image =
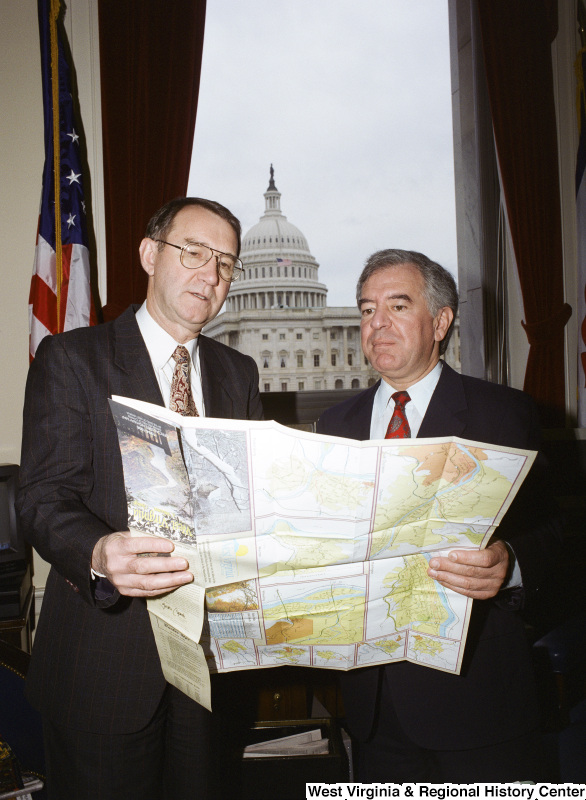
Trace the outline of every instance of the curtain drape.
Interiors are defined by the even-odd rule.
[[[206,0],[142,0],[138,3],[115,0],[99,0],[100,47],[107,269],[107,305],[103,308],[104,319],[114,319],[132,302],[142,302],[146,294],[147,277],[140,265],[138,247],[150,217],[167,200],[186,194],[190,165],[197,106],[204,32]]]
[[[495,139],[502,185],[523,298],[525,320],[523,324],[530,346],[524,388],[539,404],[543,426],[563,428],[565,403],[564,364],[564,328],[571,315],[571,307],[564,303],[562,238],[556,122],[551,55],[551,44],[557,32],[557,2],[550,0],[477,0],[484,60]]]

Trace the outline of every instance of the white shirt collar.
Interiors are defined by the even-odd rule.
[[[443,364],[441,359],[430,372],[422,379],[408,388],[408,392],[411,399],[406,406],[405,411],[413,437],[417,436],[420,427],[440,377]],[[375,396],[371,421],[371,438],[376,439],[384,438],[386,430],[394,409],[394,404],[390,396],[398,390],[382,379]]]
[[[136,314],[136,320],[150,356],[155,371],[162,369],[169,360],[179,343],[153,319],[148,310],[145,301]],[[193,362],[197,350],[198,337],[184,344]]]

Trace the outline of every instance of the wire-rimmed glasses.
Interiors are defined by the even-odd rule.
[[[241,260],[233,255],[214,249],[202,243],[189,243],[183,246],[176,245],[164,240],[154,240],[173,247],[180,250],[180,260],[182,265],[188,269],[197,269],[206,265],[212,257],[216,258],[217,269],[220,277],[227,282],[233,282],[238,279],[243,270],[243,265]]]

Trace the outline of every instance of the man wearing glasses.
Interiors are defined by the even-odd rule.
[[[239,256],[241,230],[239,221],[221,204],[197,198],[181,198],[168,203],[152,217],[138,252],[148,277],[147,299],[140,308],[130,307],[116,321],[43,339],[29,373],[25,403],[19,505],[25,535],[51,567],[27,682],[29,700],[43,713],[48,769],[48,786],[50,798],[108,800],[209,797],[209,713],[164,681],[144,599],[162,594],[193,580],[184,559],[172,556],[173,542],[129,537],[123,472],[116,431],[107,401],[114,394],[160,404],[184,414],[258,420],[262,415],[255,361],[200,334],[203,326],[217,315],[242,268]],[[150,558],[137,557],[145,551],[162,553]]]

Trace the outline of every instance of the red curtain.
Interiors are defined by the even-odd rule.
[[[563,300],[563,266],[556,121],[554,101],[551,44],[557,32],[557,3],[553,0],[477,0],[484,59],[495,139],[504,195],[522,291],[525,317],[524,326],[530,346],[524,388],[539,403],[543,426],[563,428],[565,417],[564,352],[564,328],[573,311]]]
[[[197,106],[204,32],[206,0],[141,0],[137,2],[122,0],[99,0],[100,49],[103,132],[107,273],[107,304],[103,310],[105,320],[115,318],[132,302],[142,302],[146,294],[147,277],[140,265],[138,250],[147,222],[155,211],[168,200],[186,194],[190,165]]]

